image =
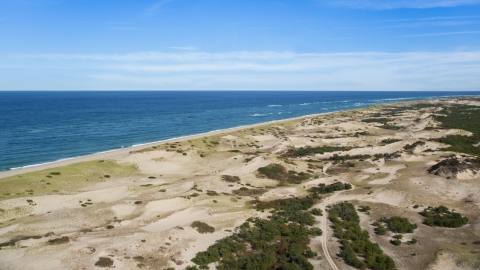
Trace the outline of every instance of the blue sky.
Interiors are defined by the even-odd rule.
[[[480,90],[480,0],[299,0],[295,1],[209,0],[112,1],[102,0],[0,0],[0,90],[251,90]]]

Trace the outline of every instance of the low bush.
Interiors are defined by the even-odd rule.
[[[70,242],[70,241],[69,237],[65,236],[63,237],[49,240],[48,243],[51,244],[61,244]]]
[[[441,206],[435,208],[429,207],[421,212],[419,213],[425,217],[424,224],[431,226],[448,227],[457,228],[467,224],[469,221],[467,217],[464,217],[459,214],[449,210],[447,207],[441,205]]]
[[[410,223],[408,219],[397,216],[394,216],[388,219],[384,217],[383,217],[378,221],[384,223],[385,223],[387,228],[391,231],[397,233],[413,233],[414,230],[417,229],[417,225],[415,224]]]
[[[194,228],[200,233],[204,234],[207,233],[213,233],[215,230],[215,228],[211,226],[206,223],[198,221],[195,221],[190,225]]]
[[[237,176],[224,175],[222,176],[222,180],[224,180],[224,181],[232,183],[239,182],[241,179]]]
[[[350,147],[344,147],[328,146],[324,146],[314,147],[306,146],[308,147],[293,148],[289,148],[285,154],[282,155],[285,157],[300,157],[318,154],[323,154],[327,152],[346,151],[353,149]]]
[[[113,264],[114,263],[113,260],[107,257],[100,257],[98,261],[95,264],[95,266],[102,267],[111,267]]]
[[[389,144],[402,141],[401,139],[389,138],[390,139],[385,139],[380,142],[383,144]]]
[[[298,173],[298,172],[292,170],[288,171],[285,167],[279,164],[272,164],[258,169],[259,174],[268,178],[279,181],[282,183],[286,183],[299,184],[304,181],[310,178],[311,174],[303,172]]]
[[[322,183],[317,186],[318,187],[313,187],[307,190],[315,197],[318,197],[318,194],[323,194],[332,193],[336,191],[349,190],[353,187],[348,183],[336,182],[327,186],[326,184]]]
[[[245,187],[241,187],[241,188],[237,190],[233,190],[233,194],[237,195],[238,196],[258,196],[263,194],[268,191],[266,190],[268,189],[252,188],[250,189]]]

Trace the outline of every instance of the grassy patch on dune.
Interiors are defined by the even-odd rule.
[[[311,178],[311,174],[303,172],[298,173],[298,172],[292,170],[288,171],[285,167],[279,164],[271,164],[267,166],[259,168],[258,171],[260,176],[279,181],[282,184],[288,183],[293,184],[299,184],[303,181]]]
[[[91,161],[78,163],[62,167],[24,174],[0,179],[0,184],[2,191],[0,195],[0,199],[7,199],[19,197],[54,193],[55,190],[62,191],[73,191],[97,182],[110,181],[117,178],[130,176],[138,173],[136,166],[132,164],[120,164],[112,160],[101,160],[97,161]]]
[[[286,157],[300,157],[309,156],[317,154],[323,154],[327,152],[348,151],[352,149],[352,147],[329,146],[324,146],[314,147],[306,146],[308,147],[292,148],[288,149],[286,153],[283,155]]]
[[[445,115],[435,116],[435,120],[442,123],[441,127],[447,129],[460,129],[472,132],[472,136],[451,135],[437,140],[440,142],[451,146],[443,150],[458,152],[480,156],[480,147],[474,146],[474,144],[480,143],[480,107],[464,105],[455,105],[446,109]]]

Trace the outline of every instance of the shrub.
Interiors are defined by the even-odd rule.
[[[321,209],[317,208],[314,208],[310,210],[310,212],[312,215],[319,216],[323,216],[323,211]]]
[[[394,216],[389,219],[388,219],[384,217],[379,220],[379,222],[382,222],[386,224],[388,229],[393,232],[398,233],[413,233],[413,231],[417,228],[417,224],[411,224],[408,219],[397,216]]]
[[[48,243],[51,244],[59,244],[68,243],[70,241],[69,237],[65,236],[63,237],[49,240]]]
[[[218,196],[219,194],[215,191],[207,190],[207,193],[205,193],[209,196]]]
[[[311,176],[310,174],[303,172],[298,173],[292,170],[288,171],[285,167],[279,164],[271,164],[267,166],[259,168],[258,171],[260,174],[270,179],[277,180],[281,182],[285,182],[298,184],[305,180],[309,179]]]
[[[389,144],[402,141],[401,139],[397,139],[393,138],[394,139],[388,138],[390,139],[385,139],[380,142],[383,144]]]
[[[222,181],[223,180],[227,182],[233,183],[235,182],[239,182],[241,179],[237,176],[223,175],[222,177]]]
[[[264,194],[266,191],[267,193],[267,189],[253,188],[250,189],[245,187],[241,187],[241,188],[237,190],[233,190],[233,194],[240,196],[256,196]]]
[[[357,211],[363,212],[367,212],[371,210],[371,207],[367,206],[360,206],[359,210]]]
[[[336,191],[349,190],[353,187],[348,183],[336,182],[329,185],[328,186],[323,183],[319,184],[317,187],[313,187],[309,189],[307,191],[314,195],[312,196],[318,197],[318,194],[323,194],[332,193]]]
[[[365,119],[361,120],[362,122],[369,123],[380,123],[384,124],[389,122],[391,121],[393,121],[387,118],[368,118],[370,119]]]
[[[200,233],[204,234],[207,233],[213,233],[215,230],[215,228],[203,222],[197,221],[195,221],[190,225],[194,228]]]
[[[419,213],[425,217],[424,224],[431,226],[448,227],[457,228],[463,226],[469,222],[468,218],[462,216],[458,213],[452,212],[446,207],[441,205],[441,206],[435,208],[429,207],[421,212]]]
[[[104,267],[111,267],[113,264],[114,263],[113,260],[107,257],[100,257],[98,261],[95,264],[95,266]]]
[[[141,204],[144,202],[140,201],[135,201],[134,204],[138,204],[136,205]]]
[[[297,148],[292,148],[288,149],[286,153],[282,156],[287,157],[300,157],[318,154],[323,154],[327,152],[347,151],[353,149],[350,147],[346,147],[326,146],[314,147],[306,146],[308,147],[303,147],[296,149]]]

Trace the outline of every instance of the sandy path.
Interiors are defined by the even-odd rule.
[[[325,199],[325,201],[324,202],[320,204],[319,208],[323,211],[322,221],[322,225],[321,230],[322,228],[323,232],[321,239],[321,242],[322,248],[324,252],[324,255],[331,268],[335,270],[339,270],[329,253],[327,246],[327,220],[326,215],[327,217],[326,206],[328,200],[333,198],[336,194],[335,193],[332,197]]]
[[[323,232],[321,239],[322,248],[324,252],[324,255],[333,270],[340,270],[335,263],[329,253],[327,246],[327,218],[326,205],[329,204],[333,204],[339,201],[340,201],[344,200],[335,198],[344,191],[340,191],[327,198],[322,202],[319,205],[315,206],[319,208],[323,211],[323,216],[321,216],[322,222],[321,228]],[[355,188],[352,184],[352,190]]]

